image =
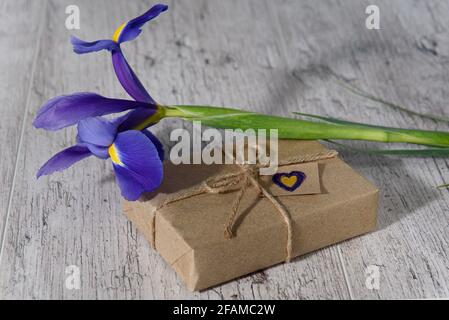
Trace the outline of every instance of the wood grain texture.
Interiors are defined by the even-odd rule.
[[[448,77],[445,44],[448,24],[443,13],[449,4],[445,2],[375,1],[381,12],[381,31],[363,29],[364,17],[359,15],[372,1],[345,2],[320,2],[321,6],[297,6],[295,1],[284,1],[276,7],[281,37],[285,42],[288,69],[298,77],[297,88],[284,105],[299,106],[302,111],[334,116],[359,121],[396,126],[447,130],[447,124],[439,124],[392,111],[342,89],[336,82],[335,78],[348,80],[367,91],[390,101],[408,106],[416,111],[444,114],[447,94],[444,83],[439,81]],[[339,246],[354,298],[415,298],[448,297],[448,235],[447,190],[439,191],[434,188],[447,179],[447,159],[403,159],[367,156],[343,153],[344,159],[380,187],[382,195],[378,222],[380,231],[344,243]],[[380,290],[368,290],[365,284],[366,278],[365,270],[368,265],[380,266]],[[293,24],[281,23],[298,19],[301,23]],[[291,43],[298,44],[298,50],[288,47]],[[294,79],[285,83],[295,84]]]
[[[0,176],[2,180],[0,187],[0,249],[6,223],[11,197],[11,190],[16,173],[15,169],[24,124],[24,114],[30,103],[31,83],[37,61],[37,52],[42,34],[41,19],[43,12],[36,2],[22,1],[14,2],[10,1],[0,2],[0,48],[2,48],[0,55],[1,64],[0,81],[0,109],[1,113],[0,122],[0,151],[2,162],[0,166]],[[12,16],[11,12],[16,12]]]
[[[359,155],[343,151],[343,158],[382,189],[378,231],[302,257],[289,264],[277,266],[200,293],[188,292],[176,275],[149,246],[122,214],[119,195],[109,163],[95,159],[89,159],[71,169],[36,182],[34,176],[39,166],[51,155],[74,142],[75,130],[50,133],[33,129],[31,123],[37,109],[48,98],[65,93],[91,91],[113,97],[127,97],[115,78],[109,56],[106,52],[81,56],[73,55],[68,40],[70,33],[64,26],[66,5],[77,4],[81,11],[81,30],[73,33],[88,40],[110,37],[116,26],[148,8],[148,1],[55,1],[42,1],[26,17],[19,12],[29,12],[23,8],[38,2],[4,0],[0,16],[30,19],[27,26],[37,31],[42,23],[42,35],[35,39],[40,45],[25,48],[22,43],[28,39],[27,29],[22,26],[16,37],[1,38],[0,43],[13,51],[0,76],[10,87],[31,92],[27,103],[24,94],[0,88],[0,101],[22,106],[18,111],[9,110],[0,121],[0,133],[8,133],[15,143],[1,145],[10,149],[0,169],[6,178],[1,190],[0,227],[8,215],[0,264],[0,297],[26,299],[150,299],[154,298],[237,299],[350,299],[449,297],[448,229],[449,225],[449,195],[447,190],[437,191],[434,187],[448,180],[448,164],[446,159],[401,159]],[[163,103],[188,103],[235,106],[261,112],[288,116],[298,110],[354,120],[397,126],[447,130],[448,126],[399,113],[357,96],[339,86],[335,78],[345,79],[379,96],[423,112],[444,113],[448,95],[449,34],[448,1],[375,1],[381,11],[381,30],[366,30],[364,8],[373,1],[219,0],[170,1],[170,10],[146,27],[139,40],[124,45],[125,55],[153,96]],[[152,129],[169,149],[168,132],[175,127],[192,127],[178,120],[167,120]],[[74,264],[81,269],[81,290],[67,290],[65,268]],[[380,269],[380,290],[368,290],[365,284],[367,265],[377,265]],[[31,75],[26,71],[33,65],[33,50],[37,50],[35,70]],[[12,200],[8,211],[8,196],[11,192]],[[3,33],[7,25],[0,19]]]

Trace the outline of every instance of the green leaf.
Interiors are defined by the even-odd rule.
[[[321,139],[344,140],[364,140],[390,143],[408,143],[424,145],[434,147],[449,147],[449,132],[381,127],[322,117],[320,119],[328,121],[308,121],[300,119],[287,118],[271,115],[259,114],[236,109],[229,108],[206,106],[176,105],[164,107],[164,117],[178,117],[190,121],[200,120],[205,125],[212,127],[226,129],[240,129],[244,130],[249,129],[278,129],[278,138],[285,139],[318,140]],[[314,117],[319,120],[319,115]]]
[[[445,157],[449,156],[449,148],[436,148],[414,149],[369,149],[359,148],[340,143],[330,140],[325,139],[325,141],[340,147],[356,152],[375,155],[388,155],[397,156],[420,157]]]
[[[401,131],[401,129],[382,126],[372,125],[354,122],[352,122],[331,117],[327,117],[316,115],[298,112],[293,112],[294,114],[306,117],[308,117],[320,120],[327,122],[344,126],[348,126],[363,128],[373,128],[380,129],[392,132],[396,131]]]
[[[355,94],[361,96],[370,100],[384,105],[393,109],[398,110],[405,113],[423,118],[432,119],[430,120],[449,123],[449,117],[417,112],[397,104],[384,100],[369,93],[349,83],[338,78],[336,78],[339,85],[345,88]]]

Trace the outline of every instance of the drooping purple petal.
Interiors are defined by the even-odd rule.
[[[131,109],[135,109],[141,107],[151,109],[156,109],[155,105],[134,101],[107,98],[94,93],[76,93],[71,95],[60,96],[52,99],[45,103],[38,112],[33,124],[37,128],[42,128],[48,130],[57,130],[77,123],[81,120],[90,117],[94,117],[109,114],[122,112]]]
[[[93,117],[84,119],[79,122],[77,127],[78,131],[78,136],[80,141],[95,145],[97,146],[108,147],[114,142],[116,135],[117,131],[114,124],[103,118],[99,117]]]
[[[144,187],[135,179],[132,176],[128,171],[128,170],[118,165],[114,164],[113,165],[116,178],[116,181],[121,191],[122,197],[129,201],[135,201],[139,199],[141,195],[145,192]]]
[[[100,40],[91,42],[87,42],[77,38],[75,36],[71,36],[71,43],[73,47],[74,52],[78,54],[82,54],[104,50],[112,51],[113,50],[117,48],[118,48],[118,44],[112,40]]]
[[[122,86],[129,95],[137,101],[145,102],[154,104],[155,102],[146,90],[132,69],[129,65],[122,52],[120,48],[117,50],[112,51],[112,59],[115,72],[118,79]]]
[[[162,144],[158,139],[157,137],[152,134],[153,133],[146,129],[141,131],[143,132],[142,133],[149,138],[156,148],[158,152],[159,157],[161,161],[164,161],[165,154],[164,153],[164,149]]]
[[[159,157],[157,148],[142,132],[133,130],[119,133],[112,147],[117,155],[111,156],[116,174],[116,178],[121,190],[122,195],[128,200],[134,201],[138,199],[143,192],[149,192],[159,187],[162,181],[163,175],[162,163]]]
[[[38,178],[44,175],[48,175],[53,173],[57,171],[61,171],[69,167],[75,163],[91,155],[91,153],[86,146],[75,145],[64,150],[60,152],[55,155],[42,166],[39,170],[37,174],[37,178]]]
[[[155,18],[160,14],[168,9],[168,5],[157,4],[140,16],[135,18],[131,20],[127,23],[125,25],[118,35],[117,41],[120,43],[133,40],[142,32],[141,27],[147,22]]]

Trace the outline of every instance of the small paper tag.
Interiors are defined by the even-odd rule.
[[[269,176],[260,175],[259,179],[262,186],[268,190],[274,196],[304,195],[309,194],[321,194],[321,189],[319,176],[318,163],[314,162],[309,163],[296,164],[279,167],[275,175]]]

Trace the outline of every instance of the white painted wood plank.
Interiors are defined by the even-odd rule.
[[[302,258],[289,265],[282,265],[201,293],[191,293],[187,291],[171,269],[152,251],[144,239],[124,217],[121,212],[119,197],[108,163],[93,158],[65,172],[35,182],[33,177],[40,164],[51,155],[74,141],[74,132],[48,133],[31,129],[31,120],[39,104],[47,98],[63,93],[84,90],[93,90],[112,96],[125,96],[114,77],[107,53],[79,57],[72,54],[67,42],[69,32],[63,28],[64,17],[50,13],[62,12],[69,1],[51,1],[47,14],[45,34],[39,55],[39,62],[33,87],[33,101],[40,101],[29,111],[29,121],[24,139],[24,151],[19,160],[18,168],[19,172],[5,244],[5,257],[0,266],[0,290],[6,298],[234,298],[344,298],[349,296],[336,249],[325,249],[307,258]],[[260,7],[258,1],[187,1],[171,3],[171,10],[148,27],[138,42],[126,45],[125,53],[145,83],[162,103],[182,102],[252,106],[262,112],[272,106],[269,93],[276,72],[271,63],[282,69],[283,63],[278,51],[277,36],[273,30],[265,7]],[[81,11],[82,26],[80,34],[91,39],[111,34],[117,24],[146,9],[146,2],[77,1]],[[70,291],[64,288],[66,266],[74,264],[81,268],[81,290]],[[154,131],[164,139],[169,129],[178,126],[180,122],[176,120],[159,125]],[[256,22],[247,24],[255,16]]]
[[[290,71],[298,78],[296,91],[289,98],[289,106],[299,106],[303,112],[315,113],[366,122],[395,126],[447,130],[447,124],[438,124],[383,108],[377,104],[358,97],[336,85],[333,74],[352,81],[359,86],[387,100],[407,105],[417,111],[439,114],[447,113],[447,79],[449,75],[447,67],[447,32],[449,25],[446,17],[449,3],[434,1],[376,1],[381,13],[381,30],[367,30],[364,23],[366,6],[373,2],[367,1],[320,1],[318,6],[306,1],[299,7],[296,1],[283,1],[277,8],[279,25],[285,44]],[[359,155],[343,152],[343,156],[353,167],[366,176],[381,188],[381,206],[379,214],[379,231],[344,243],[340,247],[354,298],[415,298],[448,297],[449,264],[448,259],[448,194],[446,190],[439,191],[434,188],[448,179],[447,159],[401,159]],[[380,272],[380,290],[370,290],[365,286],[366,277],[365,270],[368,265],[378,265]],[[298,22],[289,24],[295,18]]]
[[[18,173],[10,219],[6,231],[4,254],[1,264],[1,281],[0,292],[4,298],[93,298],[110,295],[109,285],[110,265],[117,265],[117,261],[125,261],[127,252],[120,244],[120,235],[126,234],[126,221],[118,214],[120,207],[112,176],[108,175],[110,168],[103,162],[91,158],[78,167],[47,179],[36,181],[34,177],[37,169],[48,157],[74,142],[74,130],[52,133],[32,129],[31,122],[39,105],[52,96],[70,92],[94,90],[109,96],[112,76],[110,61],[106,53],[86,58],[74,55],[68,42],[69,31],[65,29],[65,7],[73,2],[51,1],[48,7],[45,18],[45,35],[42,39],[32,97],[34,103],[29,111],[23,150],[18,163]],[[102,34],[109,34],[111,28],[105,24],[106,19],[105,4],[86,2],[78,3],[82,12],[82,35]],[[79,265],[83,277],[81,290],[69,291],[65,288],[65,268],[70,265]],[[92,268],[93,261],[98,261],[98,265]],[[103,243],[107,245],[100,247],[94,244]]]
[[[0,296],[10,298],[231,298],[235,299],[252,298],[357,298],[448,297],[448,191],[436,191],[434,187],[448,179],[447,160],[400,159],[363,156],[344,152],[343,156],[352,166],[376,183],[382,190],[379,231],[303,257],[288,265],[281,265],[200,293],[190,293],[122,215],[117,191],[108,163],[93,159],[63,173],[35,182],[34,176],[38,166],[51,155],[74,141],[74,131],[47,133],[31,129],[31,120],[39,104],[48,98],[59,94],[83,90],[97,91],[108,96],[127,97],[114,77],[107,53],[79,57],[72,54],[68,42],[69,31],[64,28],[64,10],[69,1],[50,1],[45,20],[45,35],[41,44],[31,100],[23,143],[23,151],[18,161],[17,176],[0,273]],[[447,101],[448,25],[446,1],[377,1],[381,11],[381,31],[366,30],[364,9],[370,1],[172,1],[170,11],[147,27],[139,41],[125,45],[125,54],[155,98],[164,103],[195,103],[236,106],[267,113],[287,115],[296,110],[382,124],[447,130],[447,125],[434,123],[392,111],[349,93],[335,84],[333,73],[389,100],[426,112],[443,113]],[[146,9],[147,2],[76,1],[81,9],[82,26],[79,35],[92,40],[110,35],[119,23]],[[65,267],[72,264],[81,266],[82,290],[65,290]],[[380,291],[370,291],[365,286],[365,267],[372,264],[380,266]],[[169,120],[153,129],[168,144],[167,133],[170,128],[184,124],[177,120]]]
[[[4,227],[7,219],[11,196],[10,192],[14,179],[16,162],[22,131],[24,114],[27,107],[31,102],[29,99],[31,90],[31,83],[36,61],[36,53],[40,37],[40,25],[43,12],[36,2],[26,1],[1,1],[0,6],[0,49],[0,62],[0,110],[1,114],[0,121],[0,150],[2,162],[0,166],[0,174],[2,181],[0,188],[0,248],[2,243]]]

